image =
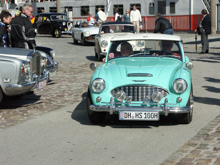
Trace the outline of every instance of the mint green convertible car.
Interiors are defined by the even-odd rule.
[[[89,66],[95,70],[90,81],[87,97],[87,111],[90,122],[94,124],[98,124],[104,121],[107,113],[118,115],[119,120],[128,120],[133,121],[137,120],[144,121],[159,121],[161,115],[165,116],[172,115],[179,124],[188,124],[192,121],[193,111],[193,95],[191,75],[191,70],[193,66],[188,57],[184,55],[183,47],[180,36],[144,33],[146,34],[134,34],[112,38],[108,52],[104,61],[97,69],[94,63]]]

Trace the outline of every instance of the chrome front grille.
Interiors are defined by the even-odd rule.
[[[111,92],[111,93],[114,97],[115,95],[118,91],[123,90],[126,94],[126,96],[131,98],[133,102],[134,101],[146,101],[146,99],[151,99],[152,94],[155,92],[160,92],[163,98],[164,97],[168,95],[168,91],[167,91],[164,89],[160,87],[148,85],[140,85],[136,86],[130,85],[128,86],[124,86],[113,89]]]
[[[32,74],[34,75],[35,74],[39,76],[41,75],[41,57],[40,53],[36,52],[34,54],[33,52],[32,61]]]

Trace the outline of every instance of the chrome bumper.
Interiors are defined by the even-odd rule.
[[[58,70],[58,62],[56,62],[58,61],[54,62],[54,64],[52,64],[49,66],[47,66],[47,71],[49,71],[49,77],[51,77],[55,75],[56,75],[56,73]]]
[[[34,75],[33,81],[29,82],[25,84],[10,84],[6,86],[6,91],[11,92],[9,93],[19,94],[27,92],[35,88],[36,86],[37,88],[37,84],[43,81],[48,79],[49,72],[47,70],[44,77],[39,79],[37,75]]]
[[[91,111],[102,112],[108,112],[112,115],[114,112],[125,111],[138,111],[151,112],[155,112],[164,113],[165,116],[168,116],[169,113],[189,113],[193,108],[193,100],[191,100],[191,106],[179,107],[169,106],[172,105],[176,105],[174,104],[170,104],[168,103],[168,99],[165,99],[164,104],[157,104],[162,106],[150,106],[152,107],[146,106],[116,106],[115,101],[114,103],[114,98],[111,98],[109,104],[109,106],[102,106],[90,105],[90,107],[89,107]]]

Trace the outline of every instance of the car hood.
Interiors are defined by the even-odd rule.
[[[122,58],[109,61],[106,65],[103,65],[102,69],[100,72],[100,77],[104,77],[106,79],[112,79],[112,82],[114,82],[119,85],[121,83],[122,85],[126,84],[143,83],[154,84],[161,84],[163,81],[166,85],[169,82],[171,77],[181,68],[182,64],[183,63],[179,60],[170,58],[150,57],[152,58],[133,57],[129,58],[130,57],[126,58]]]
[[[132,33],[105,33],[101,35],[101,39],[104,40],[105,39],[106,40],[110,40],[114,37],[127,35],[130,34],[134,34]]]

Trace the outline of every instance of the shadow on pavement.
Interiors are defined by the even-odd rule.
[[[199,103],[211,105],[216,105],[220,106],[220,99],[205,97],[196,97],[195,95],[194,100],[194,101]]]
[[[0,109],[13,109],[21,107],[23,107],[27,106],[31,104],[41,104],[41,102],[36,102],[39,101],[41,96],[39,95],[35,95],[32,90],[31,92],[29,92],[25,95],[10,97],[6,97],[8,98],[3,99],[0,105]]]
[[[208,39],[210,43],[211,42],[219,42],[220,40],[220,38],[215,38],[213,39]],[[199,38],[197,34],[197,44],[201,44],[201,39],[200,36]],[[191,41],[189,42],[184,42],[184,44],[195,44],[195,41]]]

